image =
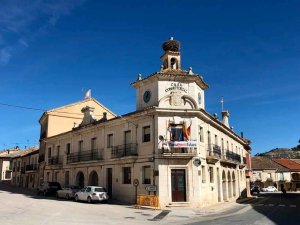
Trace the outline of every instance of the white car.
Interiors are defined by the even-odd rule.
[[[74,198],[76,192],[77,193],[81,188],[79,186],[73,185],[66,185],[66,186],[62,188],[63,189],[57,191],[56,196],[58,198],[64,198],[68,200],[68,199],[73,198]]]
[[[105,188],[97,186],[88,186],[83,189],[75,193],[75,201],[86,201],[89,203],[96,202],[94,201],[103,202],[107,202],[107,201],[109,198],[107,191],[106,192]]]
[[[277,190],[278,189],[274,186],[269,186],[265,188],[262,188],[262,191],[269,192],[276,192]]]

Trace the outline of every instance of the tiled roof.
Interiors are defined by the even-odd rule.
[[[287,171],[288,169],[279,164],[275,162],[271,159],[267,157],[260,157],[256,156],[258,157],[252,157],[251,160],[251,168],[254,170],[266,170],[271,169],[279,171]]]
[[[300,159],[290,159],[299,164],[300,164]]]
[[[274,159],[274,161],[287,168],[294,171],[300,171],[300,164],[299,164],[296,162],[292,160],[288,159]]]

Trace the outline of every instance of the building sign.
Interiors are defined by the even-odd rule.
[[[178,90],[182,91],[186,93],[188,93],[186,89],[184,88],[182,83],[171,83],[171,86],[169,88],[165,89],[165,92],[168,92],[174,90]]]
[[[188,140],[190,141],[166,141],[162,144],[164,148],[196,148],[197,146],[197,141],[192,141]]]
[[[157,187],[154,185],[147,185],[145,188],[146,191],[153,192],[157,191]]]

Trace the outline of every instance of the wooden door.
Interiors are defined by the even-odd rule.
[[[172,195],[172,202],[185,202],[186,200],[186,178],[185,169],[174,169],[172,170],[171,171],[171,177]]]
[[[112,199],[112,168],[108,168],[106,169],[107,177],[107,191],[110,199],[111,197]]]

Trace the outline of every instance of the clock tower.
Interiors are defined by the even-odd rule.
[[[153,106],[160,108],[173,109],[204,109],[204,90],[208,88],[208,85],[204,82],[203,77],[193,72],[191,66],[188,71],[181,69],[181,65],[180,42],[175,40],[171,37],[168,41],[164,42],[162,46],[164,53],[161,57],[162,63],[160,71],[154,73],[143,79],[140,73],[137,80],[130,84],[136,88],[136,110],[141,110]]]

